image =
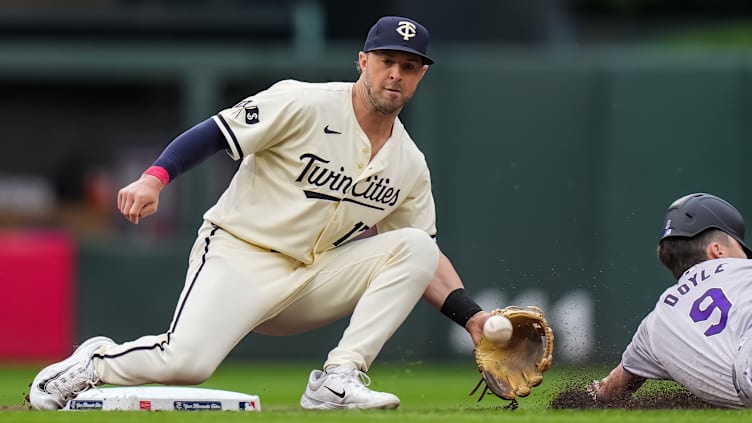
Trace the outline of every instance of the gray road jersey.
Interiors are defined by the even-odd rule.
[[[623,355],[622,362],[625,369],[632,373],[646,378],[675,380],[699,397],[711,403],[728,407],[742,407],[732,380],[732,364],[742,336],[752,321],[752,260],[725,258],[706,261],[688,270],[678,281],[661,295],[654,309],[644,318]]]

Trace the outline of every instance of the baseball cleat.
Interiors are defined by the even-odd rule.
[[[33,409],[42,410],[56,410],[62,408],[69,400],[74,398],[80,393],[100,383],[94,371],[91,358],[94,352],[101,346],[115,343],[110,338],[99,336],[87,340],[80,345],[69,358],[46,367],[40,371],[32,382],[29,393],[29,401]]]
[[[347,365],[342,365],[327,371],[313,370],[310,374],[307,387],[301,399],[300,404],[303,409],[314,410],[337,409],[392,409],[399,407],[400,401],[398,397],[390,393],[380,392],[369,389],[370,379],[365,373]]]

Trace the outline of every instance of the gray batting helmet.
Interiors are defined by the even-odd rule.
[[[737,209],[726,201],[716,196],[705,193],[693,193],[678,199],[671,204],[666,213],[661,240],[670,237],[693,237],[710,228],[716,228],[722,230],[740,243],[749,258],[752,258],[752,251],[744,242],[745,227],[743,217]]]

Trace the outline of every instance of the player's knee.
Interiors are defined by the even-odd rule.
[[[166,384],[187,385],[193,385],[205,382],[216,370],[217,364],[213,363],[203,362],[195,357],[190,355],[172,356],[167,362],[163,370],[162,383]]]
[[[438,264],[439,250],[435,240],[422,230],[414,228],[404,228],[398,230],[401,244],[403,245],[411,258],[411,262],[416,264],[416,266],[429,272],[432,276]]]

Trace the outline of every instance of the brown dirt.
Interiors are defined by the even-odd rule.
[[[556,409],[577,409],[600,408],[645,409],[699,409],[718,408],[703,401],[689,392],[683,389],[674,389],[662,391],[639,392],[629,398],[618,401],[614,401],[607,404],[599,403],[595,401],[582,389],[578,390],[567,390],[560,393],[549,403],[549,408]]]
[[[30,406],[26,405],[0,405],[0,411],[22,411],[31,410]]]
[[[585,385],[595,379],[603,378],[604,374],[591,374],[587,371],[572,371],[565,376],[558,390],[560,392],[549,402],[549,409],[583,409],[606,408],[637,409],[699,409],[718,408],[700,399],[675,382],[649,380],[631,397],[617,401],[613,401],[606,404],[594,401],[585,390]]]

